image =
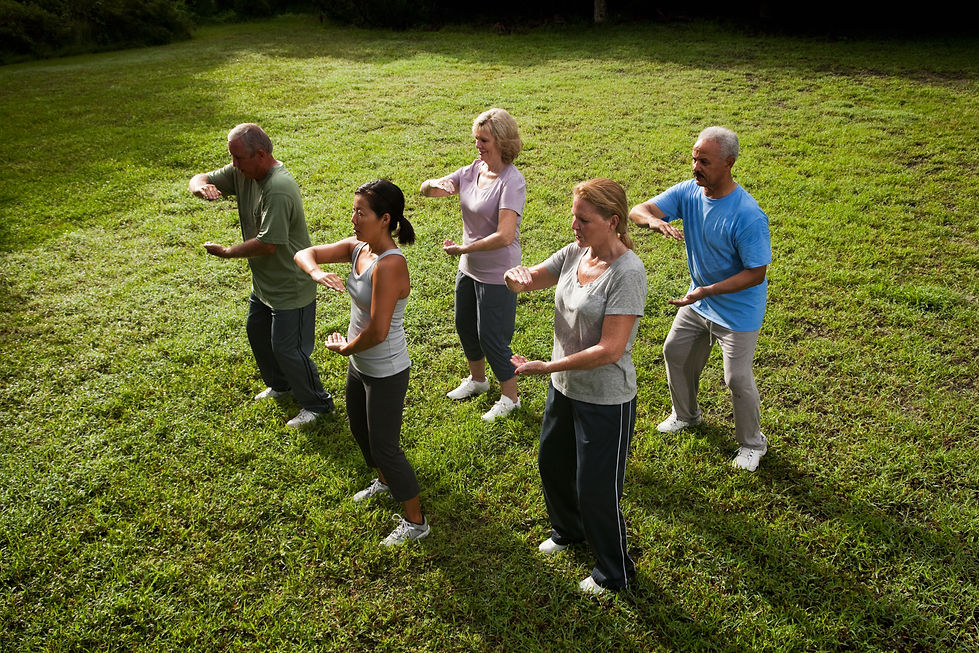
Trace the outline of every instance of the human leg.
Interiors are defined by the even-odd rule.
[[[332,412],[334,408],[332,397],[324,391],[315,363],[311,359],[315,335],[315,301],[306,306],[298,309],[272,309],[271,343],[274,356],[279,368],[291,387],[295,400],[307,411],[318,414]]]
[[[625,476],[626,460],[635,425],[636,398],[618,405],[600,405],[577,401],[572,402],[577,449],[577,470],[576,485],[582,521],[588,541],[596,556],[596,563],[591,575],[596,584],[609,589],[621,589],[627,585],[635,573],[635,565],[628,552],[625,520],[620,505]]]
[[[480,346],[477,325],[476,284],[475,280],[459,271],[456,278],[454,315],[456,330],[466,358],[470,363],[470,371],[475,381],[485,381],[485,372],[473,367],[472,362],[483,364],[484,354]]]
[[[288,392],[291,388],[276,360],[272,345],[272,310],[253,294],[249,298],[249,309],[246,324],[246,331],[251,349],[260,373],[265,384],[275,392],[280,393]]]
[[[753,359],[760,331],[741,332],[731,331],[714,324],[713,332],[722,349],[725,381],[731,393],[734,412],[736,439],[741,446],[760,450],[768,447],[760,429],[760,398],[753,371]]]
[[[705,320],[689,307],[685,306],[680,308],[674,320],[670,331],[664,343],[663,352],[666,365],[667,378],[674,413],[678,420],[689,423],[698,423],[701,416],[697,396],[700,376],[709,356],[711,346],[710,333]]]
[[[409,519],[420,514],[420,506],[416,512],[411,506],[417,505],[409,502],[418,498],[420,488],[414,471],[400,445],[400,438],[404,401],[408,387],[409,369],[397,374],[381,378],[360,375],[366,390],[366,413],[370,458],[378,470],[381,481],[390,488],[391,495],[395,500],[405,503]]]
[[[575,436],[571,400],[556,390],[550,382],[541,428],[538,463],[545,503],[552,528],[551,538],[556,544],[563,545],[582,541],[586,538],[578,502],[576,482],[577,460],[575,449]]]
[[[517,299],[516,294],[503,285],[474,282],[476,295],[477,331],[480,348],[501,385],[501,393],[514,402],[518,400],[515,368],[511,361],[513,353],[510,346],[515,326]]]

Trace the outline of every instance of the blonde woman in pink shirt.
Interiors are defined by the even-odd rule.
[[[501,386],[501,398],[481,417],[488,422],[507,415],[520,406],[510,344],[514,330],[517,303],[516,294],[507,288],[503,278],[505,271],[520,264],[521,254],[519,234],[526,196],[526,184],[523,176],[512,163],[523,147],[516,122],[505,109],[491,108],[474,119],[472,132],[479,157],[472,163],[442,178],[427,180],[421,184],[420,193],[428,197],[459,195],[463,224],[463,242],[459,244],[448,238],[443,242],[445,254],[460,258],[455,287],[455,324],[468,364],[469,376],[446,395],[453,400],[462,400],[488,391],[490,386],[486,373],[487,360]]]

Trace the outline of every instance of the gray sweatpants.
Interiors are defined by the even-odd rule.
[[[760,331],[732,331],[706,319],[687,305],[679,309],[664,345],[664,356],[673,408],[679,420],[692,421],[701,416],[697,398],[700,376],[715,341],[720,344],[723,355],[724,379],[732,395],[735,424],[735,437],[740,445],[751,448],[763,449],[764,441],[760,428],[760,399],[753,372],[753,358]]]

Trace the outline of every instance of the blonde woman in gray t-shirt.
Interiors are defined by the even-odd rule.
[[[623,188],[613,180],[600,178],[580,183],[573,189],[572,224],[575,241],[534,267],[513,267],[504,274],[507,287],[518,293],[555,286],[554,341],[551,361],[531,360],[515,354],[512,359],[517,374],[551,374],[541,433],[538,462],[552,534],[538,547],[541,554],[554,555],[574,543],[587,541],[598,559],[591,574],[578,585],[583,592],[596,594],[626,587],[636,571],[627,550],[625,521],[619,505],[623,487],[626,459],[634,428],[636,407],[636,376],[631,354],[646,298],[646,273],[642,262],[634,252],[627,231],[628,204]]]

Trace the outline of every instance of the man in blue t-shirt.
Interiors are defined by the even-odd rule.
[[[659,432],[672,433],[702,422],[697,397],[700,375],[715,341],[721,344],[725,378],[732,395],[738,451],[731,464],[738,468],[754,472],[769,446],[760,429],[760,400],[752,368],[754,353],[765,311],[767,295],[766,270],[772,259],[768,219],[755,200],[733,180],[732,169],[740,149],[735,132],[721,127],[710,127],[701,132],[692,150],[693,180],[684,181],[632,209],[629,217],[636,223],[658,231],[666,237],[685,242],[691,283],[685,297],[668,302],[680,307],[663,347],[673,408],[670,416],[658,425]],[[670,223],[675,220],[683,220],[683,233]]]

